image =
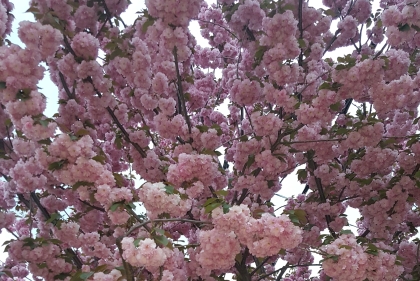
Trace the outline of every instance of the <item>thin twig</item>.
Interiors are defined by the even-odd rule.
[[[387,45],[388,44],[383,44],[385,45],[381,48],[380,52],[379,50],[377,54],[375,54],[375,56],[373,57],[373,61],[374,60],[380,56],[385,49]]]
[[[14,233],[13,232],[13,231],[8,228],[5,229],[17,239],[19,239],[19,237]]]
[[[285,145],[290,144],[307,143],[325,142],[334,141],[340,141],[348,139],[346,138],[338,138],[336,139],[327,139],[321,140],[305,141],[300,141],[284,142],[278,142],[278,144],[283,144]]]
[[[93,205],[86,201],[79,199],[79,201],[88,206],[94,209],[98,210],[102,212],[106,212],[104,208],[98,207]]]
[[[188,223],[205,224],[212,224],[211,222],[207,221],[201,221],[186,219],[179,219],[174,218],[170,219],[158,219],[145,221],[141,223],[137,224],[130,228],[128,232],[124,235],[127,236],[131,234],[131,233],[139,228],[143,227],[150,223],[159,222],[184,222]]]
[[[220,27],[224,29],[229,33],[235,38],[239,40],[239,38],[232,32],[227,28],[223,26],[220,24],[214,22],[203,20],[198,18],[194,19],[196,20],[212,24]]]

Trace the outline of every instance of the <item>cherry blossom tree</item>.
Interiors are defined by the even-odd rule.
[[[210,6],[203,0],[145,0],[147,7],[134,22],[124,22],[120,14],[129,8],[130,0],[31,0],[31,11],[37,22],[21,21],[18,36],[25,46],[21,47],[6,39],[11,30],[13,4],[8,0],[0,0],[0,172],[0,228],[13,234],[15,238],[5,243],[9,256],[1,268],[0,280],[142,280],[230,280],[255,281],[328,280],[339,281],[420,280],[420,242],[415,238],[420,224],[420,152],[418,107],[420,102],[420,4],[414,0],[381,0],[379,9],[373,12],[370,0],[323,0],[324,9],[314,9],[310,0],[221,0]],[[280,190],[297,188],[281,184],[284,178],[296,172],[303,188],[281,205],[274,198]],[[210,47],[199,46],[188,28],[191,20],[197,20]],[[45,67],[49,70],[51,81],[57,85],[58,93],[43,93],[36,85],[43,78]],[[50,118],[44,114],[47,97],[58,94],[59,111]],[[352,207],[360,213],[356,227],[350,227],[345,214]],[[328,58],[329,52],[348,45],[353,50],[335,59]]]

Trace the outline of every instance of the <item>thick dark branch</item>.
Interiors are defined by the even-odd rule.
[[[142,158],[146,158],[147,156],[146,152],[136,143],[135,143],[130,140],[128,132],[125,129],[119,121],[118,119],[112,110],[108,105],[106,108],[106,109],[110,115],[114,122],[123,134],[126,141],[129,143],[138,151]]]
[[[187,124],[189,131],[190,135],[191,133],[191,124],[186,107],[186,104],[182,86],[182,82],[178,64],[177,47],[175,46],[173,50],[174,59],[177,77],[177,85],[178,91],[177,91],[179,102],[180,100],[181,106],[181,110]]]
[[[281,139],[286,136],[291,134],[297,131],[303,127],[304,127],[304,124],[299,124],[296,128],[288,131],[286,131],[283,133],[278,132],[278,137],[276,141],[274,143],[271,148],[271,151],[274,152],[279,144],[281,144]]]
[[[113,27],[112,21],[111,20],[112,16],[111,13],[108,8],[105,0],[102,0],[104,6],[105,12],[107,16],[107,20],[106,18],[105,22],[108,21],[109,21],[111,27]]]
[[[75,99],[75,97],[73,93],[71,92],[70,91],[68,86],[65,80],[65,78],[63,74],[59,71],[59,74],[60,80],[64,89],[66,93],[70,100],[71,99]]]
[[[123,257],[122,240],[122,238],[120,237],[116,239],[116,244],[118,248],[120,254],[124,269],[125,269],[126,277],[127,281],[134,281],[135,279],[133,275],[133,271],[132,266],[128,263],[127,263]]]
[[[64,38],[63,38],[65,45],[69,52],[73,55],[75,59],[79,57],[76,55],[69,42],[67,36],[64,35]]]
[[[281,280],[289,265],[288,261],[285,266],[283,266],[280,270],[280,272],[276,279],[276,281],[280,281]]]
[[[119,121],[112,109],[108,106],[105,108],[113,120],[114,122],[123,134],[124,135],[124,139],[134,147],[139,153],[142,157],[142,158],[146,158],[147,156],[146,152],[136,143],[132,142],[129,137],[128,133]],[[91,83],[98,97],[101,98],[102,94],[97,90],[93,83],[92,77],[88,77],[86,80],[90,83]]]
[[[237,205],[240,205],[245,199],[248,194],[248,189],[243,189],[242,193],[239,199],[238,200]]]
[[[303,11],[303,0],[299,0],[298,13],[299,23],[298,21],[298,26],[300,34],[299,39],[302,39],[303,37],[302,17]],[[303,63],[303,50],[304,49],[300,48],[300,52],[298,60],[298,65],[302,67]]]
[[[323,55],[325,55],[325,54],[329,49],[335,41],[336,40],[338,36],[341,31],[341,29],[338,29],[335,33],[333,37],[329,43],[324,50]]]
[[[345,105],[344,107],[340,113],[341,114],[345,114],[343,115],[347,114],[348,111],[351,104],[352,104],[353,100],[354,99],[350,98],[345,100]]]
[[[51,217],[49,213],[46,209],[41,203],[38,197],[35,193],[36,192],[31,192],[30,195],[32,199],[35,203],[43,215],[46,220],[50,219]],[[75,264],[78,269],[81,269],[83,264],[79,258],[74,250],[70,248],[66,248],[68,249],[65,249],[65,252],[71,256]],[[18,194],[18,197],[21,202],[31,211],[30,206],[30,202],[24,198],[22,194]]]
[[[381,48],[380,52],[379,50],[377,54],[375,54],[375,56],[373,58],[373,60],[377,59],[383,52],[385,49],[387,45],[388,44],[383,44],[385,45]]]
[[[237,268],[238,274],[240,275],[240,279],[239,277],[238,280],[247,281],[251,281],[251,276],[247,269],[246,264],[246,259],[248,258],[249,254],[249,250],[246,246],[244,253],[243,253],[241,262],[236,261],[235,266],[236,270]]]
[[[17,193],[18,197],[19,201],[20,201],[30,210],[31,210],[30,206],[30,202],[24,198],[23,194],[18,193],[18,195]]]
[[[49,220],[51,217],[49,213],[46,208],[42,205],[38,197],[35,193],[36,192],[31,192],[30,195],[32,199],[39,209],[43,215],[46,220]]]
[[[361,237],[365,237],[371,232],[369,231],[371,230],[367,229],[363,232],[364,233],[359,236]]]
[[[270,257],[267,257],[259,264],[258,265],[250,274],[252,276],[268,261]]]
[[[314,176],[318,192],[322,203],[326,203],[327,202],[326,199],[321,181],[318,177]],[[335,238],[337,238],[337,236],[333,229],[330,226],[331,221],[332,223],[332,219],[330,215],[325,215],[326,220],[329,231],[331,235]],[[311,169],[313,169],[312,173],[313,172],[314,172],[317,167],[316,163],[314,162],[312,158],[308,156],[308,164]]]

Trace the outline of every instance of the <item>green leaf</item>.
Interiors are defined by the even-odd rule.
[[[218,151],[216,150],[204,149],[201,152],[201,154],[210,155],[219,156],[223,155]]]
[[[298,179],[301,183],[302,182],[306,181],[307,177],[307,173],[306,169],[300,169],[297,171]]]
[[[225,214],[229,212],[231,206],[229,204],[225,203],[223,203],[222,207],[224,215]]]
[[[299,48],[303,49],[306,48],[306,44],[304,39],[298,39],[298,42]]]
[[[13,126],[13,124],[10,118],[8,118],[4,121],[4,125],[7,127],[10,127],[12,124]]]
[[[330,90],[331,88],[331,86],[329,82],[325,82],[321,84],[318,89],[319,90],[325,89]]]
[[[40,144],[42,144],[49,145],[53,142],[49,139],[44,139],[37,142]]]
[[[348,129],[344,128],[338,128],[336,132],[337,135],[343,135],[347,133],[348,131]]]
[[[340,248],[341,249],[342,248],[350,250],[353,249],[351,246],[347,245],[340,245],[339,249]]]
[[[399,31],[406,32],[410,30],[410,25],[406,23],[406,24],[403,25],[401,24],[400,23],[398,27]]]
[[[86,129],[79,129],[75,134],[75,136],[77,136],[81,137],[87,135],[89,135],[89,131]]]
[[[142,33],[146,33],[148,28],[149,27],[153,25],[155,21],[155,19],[149,16],[145,23],[142,26]]]
[[[420,32],[420,27],[416,25],[411,25],[411,29],[412,28],[418,32]]]
[[[268,50],[268,47],[266,46],[261,46],[259,47],[258,47],[254,57],[254,62],[253,67],[255,67],[260,64],[266,51]]]
[[[252,154],[248,156],[248,160],[245,165],[245,167],[250,167],[255,161],[255,155]]]
[[[371,243],[369,243],[367,248],[366,253],[376,256],[378,255],[378,247]]]
[[[294,209],[294,214],[297,218],[299,222],[301,225],[305,225],[308,222],[306,216],[306,212],[304,210],[300,209],[296,209],[295,211]]]
[[[13,239],[12,240],[8,240],[3,243],[2,246],[8,245],[9,244],[14,241],[17,241]]]
[[[124,53],[123,52],[120,48],[116,47],[116,49],[110,54],[106,56],[107,61],[110,61],[116,58],[116,57],[123,56]]]
[[[77,281],[86,280],[94,274],[94,272],[84,272],[78,271],[77,273],[73,275],[73,277],[69,280],[72,281]]]
[[[118,203],[113,203],[115,204],[111,205],[110,210],[111,211],[113,212],[117,210],[120,205],[121,207],[122,203],[120,202],[116,202]]]
[[[130,202],[126,204],[125,207],[127,210],[131,210],[129,209],[134,210],[136,209],[136,205],[135,207],[134,203]]]
[[[27,100],[31,98],[30,94],[31,90],[32,89],[25,89],[19,90],[17,94],[16,95],[16,99],[21,100]]]
[[[205,207],[205,213],[211,213],[213,210],[222,205],[222,202],[215,202],[210,204],[206,206]]]
[[[59,160],[61,161],[54,162],[50,164],[49,163],[48,169],[51,171],[59,170],[63,168],[64,165],[68,163],[68,161],[66,160]]]
[[[133,241],[135,247],[138,247],[140,243],[143,239],[144,238],[137,238],[139,239],[135,239],[134,242]]]
[[[190,84],[194,84],[194,77],[192,76],[188,76],[185,78],[183,79]]]
[[[80,274],[80,278],[84,280],[88,279],[88,278],[94,274],[94,272],[82,272],[84,273]]]
[[[341,109],[341,102],[337,102],[337,103],[330,105],[330,106],[329,108],[333,111],[340,111]]]
[[[204,202],[203,206],[206,206],[210,204],[220,200],[221,199],[213,197],[208,199],[207,199],[205,203]]]
[[[348,66],[341,64],[338,65],[334,68],[337,70],[343,70],[348,68]]]
[[[79,181],[75,183],[72,187],[73,190],[75,190],[79,188],[81,186],[94,186],[94,183],[90,182],[83,181]]]
[[[167,237],[163,235],[158,235],[154,237],[154,239],[157,245],[166,246],[169,244],[169,241]]]
[[[0,89],[6,89],[6,82],[0,81]]]
[[[117,134],[115,138],[114,144],[115,144],[118,149],[121,149],[123,145],[123,141],[121,135],[119,135]]]
[[[97,155],[93,157],[92,160],[94,160],[102,164],[105,164],[106,160],[106,157],[103,155]]]
[[[113,173],[114,178],[116,182],[117,186],[122,187],[124,184],[124,178],[121,174],[115,173]]]
[[[337,9],[329,9],[325,11],[324,10],[324,14],[328,16],[330,16],[334,19],[338,17],[339,15],[337,11],[335,10]]]
[[[150,130],[150,127],[145,125],[137,129],[145,131]]]
[[[50,223],[55,221],[56,220],[60,219],[61,217],[62,216],[58,213],[53,213],[49,215],[51,216],[50,217],[46,222],[46,223]]]
[[[63,243],[61,240],[57,239],[49,239],[49,243],[50,242],[56,245],[59,245]]]
[[[174,187],[170,185],[166,185],[165,188],[165,192],[168,194],[173,194],[175,193],[175,189]]]
[[[235,4],[230,6],[225,6],[222,8],[228,7],[224,10],[228,12],[226,14],[225,17],[228,22],[230,22],[232,16],[236,11],[237,10],[238,10],[240,3]],[[223,9],[222,10],[223,12]]]
[[[211,127],[211,128],[216,130],[217,131],[217,135],[220,136],[224,133],[223,132],[220,126],[221,125],[215,124],[214,123]]]
[[[372,23],[372,19],[370,18],[368,18],[366,22],[366,28],[369,28],[370,27]]]
[[[197,125],[196,127],[201,133],[208,132],[209,127],[204,125]]]
[[[292,12],[295,8],[295,5],[291,4],[284,4],[286,5],[282,6],[282,8],[284,11],[288,10],[292,10]]]
[[[219,190],[214,193],[219,196],[223,196],[223,197],[228,195],[229,191],[225,190]]]
[[[164,229],[159,228],[155,228],[154,231],[156,233],[161,234],[159,235],[164,235],[165,231]]]
[[[64,280],[71,275],[67,273],[61,273],[59,274],[54,276],[54,279]]]

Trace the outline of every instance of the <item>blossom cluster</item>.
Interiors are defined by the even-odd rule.
[[[420,68],[419,5],[410,0],[382,0],[378,11],[373,14],[370,0],[323,0],[324,9],[314,8],[311,1],[223,0],[211,5],[202,0],[147,0],[146,7],[132,23],[122,14],[129,6],[129,0],[32,0],[30,9],[36,21],[21,21],[17,33],[23,45],[11,43],[12,5],[9,0],[0,0],[0,176],[0,227],[16,237],[7,243],[8,256],[1,268],[0,281],[21,280],[31,275],[37,280],[177,280],[220,280],[231,274],[235,280],[415,280],[418,276],[418,266],[415,260],[419,242],[413,238],[420,226],[420,180],[419,103]],[[44,113],[53,91],[38,88],[47,67],[50,80],[57,86],[58,108],[55,115]],[[208,46],[200,45],[188,25],[196,19]],[[318,273],[310,271],[315,259],[313,252],[320,253],[324,259]],[[354,49],[340,57],[331,57],[329,52],[345,46]],[[355,224],[347,214],[354,207],[360,215]],[[288,180],[295,173],[299,183],[290,184]]]

